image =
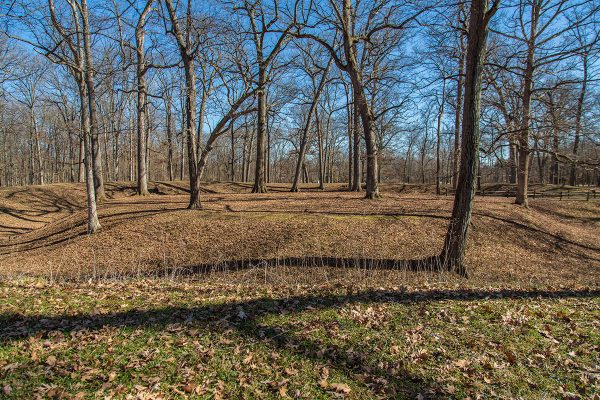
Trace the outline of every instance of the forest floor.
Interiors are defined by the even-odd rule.
[[[452,206],[452,196],[434,196],[426,186],[384,185],[382,200],[365,201],[360,194],[342,191],[336,184],[321,192],[307,185],[301,193],[290,194],[283,185],[271,185],[269,194],[250,194],[250,184],[214,183],[204,185],[203,210],[189,212],[184,182],[152,182],[150,197],[134,197],[132,183],[107,183],[107,199],[99,207],[102,229],[97,235],[85,236],[84,186],[67,184],[0,189],[0,398],[413,398],[599,398],[600,387],[600,200],[535,199],[526,210],[501,197],[477,197],[467,257],[471,277],[467,280],[446,274],[418,273],[392,268],[386,260],[417,260],[439,252]]]

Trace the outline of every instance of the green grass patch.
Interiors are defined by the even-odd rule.
[[[600,300],[596,292],[547,292],[507,291],[496,294],[467,290],[409,292],[380,290],[351,293],[339,287],[285,289],[280,291],[200,284],[139,281],[95,285],[47,286],[30,283],[0,285],[0,398],[126,398],[133,395],[142,398],[296,398],[315,399],[338,398],[461,398],[593,398],[598,395],[598,384]]]

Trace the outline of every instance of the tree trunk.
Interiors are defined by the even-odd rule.
[[[517,175],[517,147],[512,136],[509,139],[509,164],[508,169],[509,177],[509,183],[514,184],[516,183]],[[512,125],[509,125],[509,129],[512,130]]]
[[[324,178],[325,180],[324,171],[324,165],[323,142],[323,137],[321,123],[318,112],[315,112],[315,122],[317,134],[317,139],[318,161],[318,171],[319,189],[324,189]]]
[[[326,68],[324,71],[320,81],[314,93],[313,100],[310,107],[305,125],[303,129],[299,148],[299,152],[295,170],[294,178],[291,190],[293,192],[298,192],[298,187],[301,171],[301,167],[304,162],[305,154],[308,141],[308,137],[312,122],[312,117],[317,107],[319,98],[326,81],[333,59],[330,59]]]
[[[581,128],[581,123],[583,112],[583,107],[585,99],[588,76],[588,53],[584,51],[583,58],[583,72],[582,85],[577,104],[575,126],[575,133],[572,152],[574,160],[576,159],[580,142]],[[577,173],[576,163],[574,161],[571,165],[569,180],[569,185],[575,186]]]
[[[453,167],[452,180],[454,189],[457,188],[459,168],[460,152],[460,139],[461,117],[462,105],[464,66],[464,33],[461,32],[460,37],[460,50],[458,68],[457,93],[456,98],[455,120],[454,131]],[[463,3],[460,3],[460,9],[463,10]],[[461,15],[459,11],[459,20],[461,19]]]
[[[444,112],[445,96],[446,80],[444,77],[442,91],[441,102],[437,120],[437,128],[436,132],[437,136],[436,147],[436,194],[440,196],[441,190],[440,186],[441,184],[441,178],[440,174],[441,170],[441,159],[440,155],[441,135],[441,125]]]
[[[97,201],[101,201],[105,199],[105,194],[102,170],[102,157],[101,150],[98,138],[97,115],[93,65],[92,61],[91,40],[91,36],[89,22],[89,12],[87,0],[81,0],[84,50],[85,68],[85,78],[87,90],[89,114],[90,134],[91,142],[93,175],[94,179],[94,185]]]
[[[365,198],[372,199],[379,197],[379,192],[377,180],[377,145],[373,127],[374,117],[369,105],[367,101],[356,57],[356,50],[355,41],[351,30],[353,18],[352,11],[352,0],[343,0],[343,44],[347,65],[346,70],[351,80],[353,91],[353,98],[355,105],[355,112],[357,111],[360,116],[365,139],[367,171],[366,176],[366,193]]]
[[[529,161],[531,151],[529,147],[530,127],[530,119],[531,99],[533,91],[534,58],[535,42],[539,12],[539,7],[538,3],[534,1],[531,5],[532,9],[530,33],[530,38],[528,42],[528,49],[524,77],[523,92],[522,101],[523,113],[521,126],[518,138],[518,165],[517,182],[516,199],[514,203],[528,207],[528,200],[527,196],[529,173]]]
[[[553,153],[551,158],[552,164],[551,162],[550,175],[550,183],[557,185],[560,183],[560,179],[559,174],[560,172],[558,156],[557,155],[559,148],[558,127],[553,127],[552,149]]]
[[[479,149],[480,133],[479,129],[481,100],[481,80],[487,35],[487,25],[497,6],[496,2],[490,11],[486,12],[488,0],[472,0],[470,13],[465,85],[461,147],[461,159],[457,187],[450,224],[445,238],[444,245],[441,255],[441,265],[450,271],[454,271],[463,276],[467,275],[464,258],[476,187],[476,181],[479,162]]]
[[[167,152],[167,165],[169,181],[174,181],[174,171],[173,158],[174,154],[173,139],[173,123],[172,118],[171,97],[169,96],[165,99],[166,117],[166,123],[167,145],[168,145]]]
[[[195,126],[196,100],[195,83],[194,60],[186,56],[184,63],[186,86],[186,102],[185,107],[186,117],[186,121],[188,165],[190,186],[190,199],[188,209],[202,209],[199,195],[200,193],[200,183],[198,178],[195,136]]]
[[[266,100],[266,73],[264,65],[262,65],[262,61],[259,62],[259,78],[257,94],[258,101],[257,137],[255,175],[254,186],[251,193],[267,193],[267,189],[265,181],[265,177],[266,171],[265,167],[266,157],[266,142],[267,138],[266,125]]]
[[[148,0],[145,7],[138,20],[135,32],[137,65],[136,66],[137,88],[137,162],[138,169],[137,178],[137,194],[143,196],[148,195],[148,165],[147,161],[148,141],[148,130],[146,125],[147,103],[147,97],[146,74],[147,70],[145,58],[145,27],[146,17],[150,11],[154,0]]]
[[[360,117],[358,111],[358,105],[353,96],[353,164],[353,168],[352,191],[358,192],[362,191],[362,176],[360,155],[361,153]]]
[[[88,214],[88,221],[87,230],[88,234],[94,234],[100,227],[97,211],[96,196],[96,192],[94,186],[91,145],[90,136],[90,124],[88,104],[89,98],[86,92],[86,85],[82,78],[78,83],[80,96],[81,110],[81,126],[82,130],[81,134],[84,147],[85,180],[86,184],[86,195]]]
[[[230,164],[230,179],[232,182],[235,181],[235,147],[234,124],[231,120],[230,127],[231,151]]]
[[[42,158],[40,141],[39,134],[37,127],[37,123],[35,119],[35,115],[33,105],[30,109],[30,114],[33,142],[35,154],[37,173],[38,179],[37,181],[40,185],[44,185],[43,165]]]
[[[352,112],[350,100],[349,92],[347,88],[345,88],[346,96],[347,125],[348,143],[348,190],[352,190],[353,186],[353,140],[352,142],[353,135]]]
[[[168,11],[172,26],[172,31],[177,41],[180,54],[184,67],[186,92],[185,97],[185,125],[187,144],[188,162],[190,189],[190,198],[188,209],[201,209],[200,195],[200,182],[197,167],[198,167],[195,131],[196,111],[196,100],[195,73],[194,58],[189,49],[190,44],[189,39],[191,26],[192,10],[192,0],[188,1],[186,15],[186,32],[187,37],[184,38],[184,34],[179,25],[177,14],[172,0],[164,0]],[[183,163],[182,165],[182,175],[183,173]]]
[[[148,133],[146,127],[146,111],[147,103],[146,98],[145,73],[142,71],[143,67],[139,65],[139,64],[144,57],[139,55],[140,52],[138,48],[138,66],[137,111],[137,194],[143,196],[149,195],[148,188],[147,161],[146,162],[147,150],[147,143],[146,138]]]

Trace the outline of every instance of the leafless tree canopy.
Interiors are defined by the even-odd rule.
[[[459,181],[468,46],[472,2],[393,0],[362,1],[342,0],[314,1],[237,0],[202,2],[166,0],[89,1],[81,0],[18,0],[2,3],[0,49],[0,185],[44,184],[54,182],[91,181],[89,207],[104,198],[103,181],[135,180],[138,194],[148,195],[148,180],[189,179],[192,208],[200,208],[201,180],[252,181],[255,192],[265,192],[267,182],[289,182],[291,190],[298,190],[298,182],[347,182],[349,190],[366,190],[366,198],[379,197],[379,182],[435,183],[439,194],[443,186],[456,187]],[[599,8],[598,0],[508,0],[483,6],[498,8],[486,24],[486,43],[483,49],[476,182],[506,182],[516,184],[516,203],[526,205],[530,182],[592,186],[600,181]]]

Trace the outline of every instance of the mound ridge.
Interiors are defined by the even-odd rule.
[[[0,276],[9,277],[28,275],[70,280],[155,274],[198,273],[236,269],[241,265],[259,266],[261,260],[281,261],[282,265],[316,257],[346,259],[345,267],[379,270],[378,260],[402,260],[426,257],[439,252],[450,214],[453,197],[432,195],[415,190],[405,191],[397,185],[383,185],[384,199],[377,201],[365,201],[360,193],[345,192],[341,185],[333,185],[326,191],[318,191],[309,185],[300,193],[288,193],[286,185],[272,185],[268,194],[250,194],[250,185],[239,183],[206,183],[202,197],[204,210],[187,211],[186,182],[151,182],[151,196],[135,197],[133,183],[107,183],[108,198],[99,208],[102,230],[92,237],[85,234],[84,188],[82,184],[58,184],[0,189]],[[499,197],[476,197],[473,221],[473,231],[467,253],[467,261],[473,272],[473,279],[489,282],[515,282],[520,284],[547,285],[560,279],[562,283],[598,285],[600,277],[600,203],[596,200],[584,201],[532,200],[530,209],[517,208],[510,199]]]

